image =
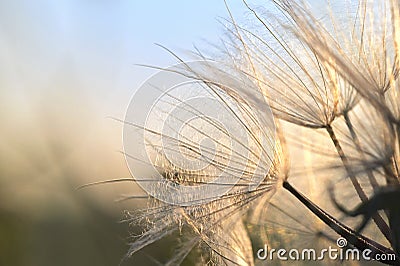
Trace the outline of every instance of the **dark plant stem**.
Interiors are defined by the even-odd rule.
[[[380,260],[380,262],[390,265],[400,265],[400,259],[394,251],[356,232],[339,221],[310,200],[304,195],[298,191],[286,181],[283,182],[283,187],[299,200],[302,204],[306,207],[315,215],[328,226],[337,233],[343,237],[352,245],[356,248],[361,251],[368,249],[372,251],[371,258],[374,258],[378,253],[382,259],[382,257],[387,258],[387,255],[394,254],[396,260]]]
[[[348,159],[343,150],[341,146],[331,125],[326,125],[326,129],[332,141],[343,164],[358,195],[363,202],[367,202],[368,198],[364,192],[358,181],[355,177],[352,170],[349,165],[350,165]]]
[[[334,145],[347,173],[348,173],[350,179],[358,195],[362,202],[368,201],[368,198],[362,188],[350,167],[349,161],[342,148],[331,125],[326,125],[326,129]],[[379,229],[389,242],[392,243],[391,234],[390,228],[380,214],[376,213],[372,217],[375,223]]]
[[[345,120],[347,128],[348,128],[352,138],[352,140],[361,158],[361,160],[365,161],[365,156],[363,152],[362,151],[361,145],[358,137],[354,129],[353,123],[351,121],[348,112],[343,112],[343,116]],[[375,192],[379,187],[379,185],[375,177],[370,169],[366,169],[367,175],[369,179],[369,181]]]
[[[362,150],[361,144],[359,139],[354,129],[354,127],[349,116],[349,112],[345,111],[343,114],[347,127],[351,135],[352,139],[352,140],[356,148],[361,159],[361,160],[365,161],[365,156]],[[369,181],[375,193],[376,192],[377,192],[379,188],[379,185],[376,179],[371,170],[366,167],[365,171],[366,171]],[[390,242],[393,248],[395,248],[395,242],[393,238],[393,234],[390,234],[390,239],[388,239]],[[390,214],[388,210],[384,210],[387,217],[390,217]],[[390,228],[393,233],[392,226],[389,219],[389,226]]]

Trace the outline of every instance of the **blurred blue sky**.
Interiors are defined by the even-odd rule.
[[[135,64],[147,64],[165,66],[175,63],[175,59],[153,43],[159,43],[175,51],[182,49],[191,49],[193,44],[200,45],[204,43],[202,39],[212,42],[217,42],[223,30],[217,21],[217,16],[228,17],[223,0],[189,1],[97,1],[93,0],[75,1],[41,1],[0,1],[0,74],[3,90],[19,91],[23,88],[37,89],[43,87],[54,74],[64,82],[73,82],[68,78],[77,78],[80,84],[70,84],[82,91],[91,95],[93,91],[126,94],[122,91],[136,87],[148,76],[151,71],[134,65]],[[230,1],[229,5],[234,13],[242,15],[245,11],[242,1]],[[60,72],[66,74],[60,76]]]
[[[168,1],[149,1],[63,0],[55,1],[47,0],[31,1],[18,0],[14,1],[0,1],[0,80],[2,96],[7,98],[6,102],[20,101],[21,105],[41,97],[44,88],[53,87],[52,90],[68,90],[74,93],[78,93],[93,105],[99,105],[103,116],[113,115],[121,117],[131,93],[154,71],[134,65],[139,64],[168,66],[177,62],[173,57],[154,43],[159,43],[175,51],[190,50],[194,44],[200,47],[206,42],[217,43],[223,32],[223,27],[217,22],[218,17],[228,18],[228,14],[223,0],[187,1],[172,0]],[[238,21],[245,17],[247,11],[242,1],[231,0],[227,3]],[[262,5],[268,9],[268,0],[250,0],[249,3],[254,6]]]

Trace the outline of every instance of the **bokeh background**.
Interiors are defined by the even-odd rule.
[[[135,185],[128,183],[97,186],[81,190],[75,190],[80,185],[96,181],[130,176],[122,154],[122,124],[108,117],[123,119],[125,110],[133,93],[154,71],[134,64],[145,64],[165,67],[177,62],[172,56],[154,44],[159,43],[185,56],[184,50],[193,48],[193,43],[200,47],[218,40],[223,31],[217,16],[227,17],[223,1],[109,1],[105,0],[53,1],[48,0],[30,1],[0,1],[0,207],[0,265],[118,265],[128,249],[128,225],[119,222],[123,217],[123,210],[136,208],[134,202],[114,203],[123,194],[133,194],[140,191]],[[139,255],[126,261],[121,265],[156,265],[145,255]],[[232,1],[231,8],[235,13],[242,13],[244,8],[242,3]],[[161,254],[166,245],[161,243]]]

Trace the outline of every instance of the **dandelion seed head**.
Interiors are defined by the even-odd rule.
[[[360,1],[354,12],[341,17],[340,24],[332,14],[320,20],[304,4],[286,0],[273,1],[277,12],[272,18],[257,12],[245,2],[259,27],[249,29],[240,25],[232,18],[227,27],[228,35],[220,51],[226,58],[221,61],[210,60],[199,52],[198,56],[204,60],[193,64],[183,62],[177,66],[160,71],[161,75],[144,84],[149,98],[139,90],[139,96],[127,112],[124,136],[128,164],[138,182],[150,196],[148,208],[138,213],[128,214],[127,221],[139,224],[146,220],[146,228],[131,245],[130,255],[164,237],[177,232],[186,240],[178,246],[175,258],[168,261],[169,265],[181,263],[192,250],[199,248],[210,251],[204,260],[219,265],[254,265],[254,259],[247,224],[261,225],[268,217],[271,198],[280,187],[293,177],[292,159],[289,155],[283,123],[291,124],[293,138],[302,143],[297,131],[299,127],[316,132],[330,143],[321,148],[313,146],[315,139],[308,140],[309,146],[318,151],[315,156],[325,155],[330,158],[320,164],[338,184],[344,179],[352,189],[348,197],[364,201],[376,191],[376,187],[387,186],[399,181],[399,77],[399,14],[398,1]],[[318,239],[331,237],[317,222],[310,235]],[[151,104],[143,117],[137,107],[147,101]],[[307,160],[294,156],[296,163],[301,164]],[[285,233],[284,229],[274,229],[276,234]],[[299,222],[298,216],[290,215],[292,220]],[[131,145],[143,140],[139,147]],[[168,82],[160,86],[160,80]],[[279,209],[285,215],[291,214]],[[299,239],[289,237],[285,240]]]
[[[143,221],[144,216],[155,222],[148,223],[146,229],[132,244],[129,254],[133,254],[148,245],[174,232],[190,232],[194,237],[177,251],[180,256],[173,261],[181,260],[197,245],[205,246],[217,263],[223,261],[229,264],[235,263],[253,265],[253,260],[250,241],[238,220],[258,198],[274,193],[275,188],[284,177],[281,173],[283,149],[275,140],[276,133],[274,119],[263,94],[247,76],[221,62],[204,61],[194,64],[185,64],[165,70],[170,74],[182,76],[197,84],[181,82],[173,85],[169,84],[171,89],[160,92],[160,86],[153,82],[145,89],[160,93],[145,120],[138,119],[137,103],[127,112],[126,143],[137,143],[143,135],[145,153],[127,144],[125,152],[133,170],[140,165],[154,170],[144,178],[134,175],[144,186],[147,193],[152,196],[150,206],[137,217],[127,218],[133,222]],[[133,135],[132,127],[139,129],[142,133]],[[146,175],[143,170],[137,174]],[[155,179],[159,175],[163,178]]]

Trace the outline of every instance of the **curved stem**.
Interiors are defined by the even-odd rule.
[[[331,125],[326,125],[326,129],[334,145],[347,173],[348,173],[350,179],[358,195],[362,202],[368,201],[368,198],[350,167],[349,161],[342,148]],[[372,216],[375,223],[379,229],[389,242],[392,243],[391,235],[389,227],[385,221],[378,212]]]

